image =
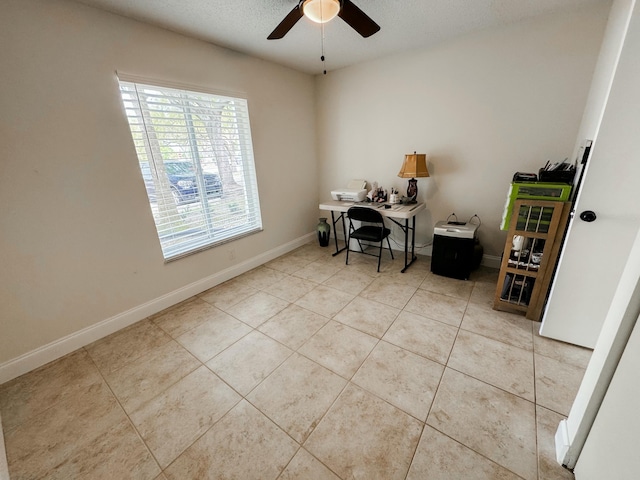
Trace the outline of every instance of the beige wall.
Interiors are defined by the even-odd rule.
[[[60,0],[4,0],[0,20],[0,204],[3,208],[0,217],[0,364],[75,333],[311,233],[317,221],[314,82],[311,76],[87,7]],[[263,217],[264,232],[165,265],[119,97],[116,71],[246,94],[249,102],[255,158]]]
[[[377,182],[386,188],[397,187],[406,191],[406,181],[397,177],[404,154],[416,151],[429,155],[428,167],[432,177],[418,181],[420,199],[427,202],[428,210],[418,215],[418,244],[430,243],[434,224],[454,211],[461,221],[478,213],[483,223],[479,234],[487,255],[501,255],[505,236],[498,228],[509,184],[515,171],[534,172],[548,160],[556,161],[571,157],[605,26],[609,5],[603,4],[575,13],[542,18],[503,28],[476,33],[434,48],[412,52],[344,69],[317,78],[320,178],[320,196],[326,198],[332,188],[344,185],[351,178],[363,178]]]

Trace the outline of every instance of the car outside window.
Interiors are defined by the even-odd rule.
[[[132,138],[163,255],[167,262],[262,230],[262,224],[249,121],[247,99],[133,81],[120,75],[120,89],[125,113],[129,122]]]

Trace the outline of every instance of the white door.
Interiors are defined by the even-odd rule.
[[[640,60],[640,15],[634,1],[615,1],[612,10],[624,3],[624,12],[628,29],[625,36],[621,25],[617,25],[615,33],[610,31],[611,20],[606,35],[614,34],[624,41],[615,70],[609,95],[599,127],[576,206],[540,330],[541,335],[592,348],[594,347],[640,224]],[[597,217],[592,223],[579,220],[580,212],[593,211]]]

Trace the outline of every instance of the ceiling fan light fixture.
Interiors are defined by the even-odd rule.
[[[312,21],[316,23],[324,23],[328,22],[337,16],[340,10],[340,0],[305,0],[303,3],[302,8],[304,15]]]

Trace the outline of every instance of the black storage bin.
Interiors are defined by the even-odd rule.
[[[461,225],[457,223],[438,222],[434,230],[434,235],[431,265],[431,273],[458,279],[468,279],[472,270],[479,266],[476,233],[478,225],[468,223]]]

